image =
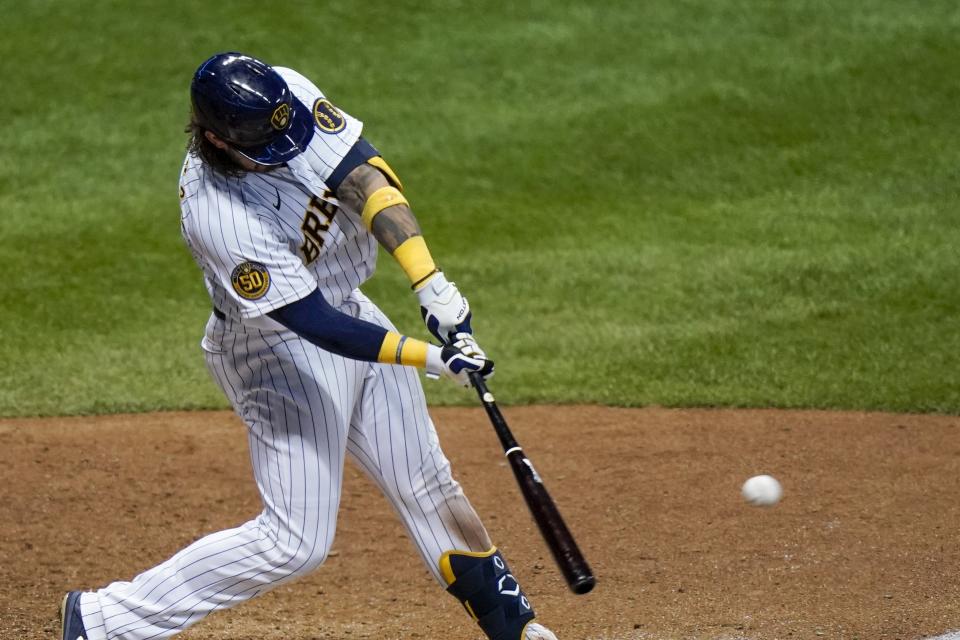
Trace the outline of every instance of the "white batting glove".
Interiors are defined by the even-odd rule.
[[[439,272],[424,285],[415,291],[420,303],[422,316],[428,331],[443,344],[451,342],[456,334],[461,333],[472,334],[472,329],[470,323],[472,315],[467,299],[461,295],[454,283],[447,280],[443,272]]]
[[[427,376],[435,379],[442,375],[453,380],[462,386],[466,387],[470,386],[469,373],[478,372],[485,380],[494,374],[494,362],[488,358],[470,333],[463,332],[452,335],[452,343],[441,348],[434,345],[429,345],[427,357]]]

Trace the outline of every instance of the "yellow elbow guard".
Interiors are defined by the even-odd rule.
[[[408,204],[407,200],[395,186],[386,186],[377,190],[368,197],[364,206],[362,213],[362,221],[367,230],[371,230],[373,218],[385,209],[392,206],[403,204]]]
[[[400,190],[403,191],[403,186],[397,175],[381,156],[375,156],[368,159],[366,164],[373,166],[382,172],[392,184]]]
[[[427,343],[392,332],[388,332],[385,336],[378,355],[378,362],[386,364],[396,364],[426,368],[427,352]]]
[[[422,236],[414,236],[407,239],[394,250],[393,255],[410,280],[414,289],[430,276],[439,271]]]

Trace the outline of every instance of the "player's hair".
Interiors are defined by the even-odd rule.
[[[206,164],[216,171],[227,176],[238,176],[244,173],[244,169],[232,159],[223,149],[219,149],[208,140],[204,132],[208,130],[198,123],[195,117],[192,113],[184,132],[191,135],[187,145],[188,152],[198,157]]]

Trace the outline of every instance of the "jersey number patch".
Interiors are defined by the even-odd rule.
[[[262,298],[268,291],[270,284],[270,278],[269,273],[264,265],[254,262],[244,262],[236,267],[231,274],[232,285],[237,294],[246,300],[256,300]]]
[[[305,264],[309,265],[318,258],[325,241],[324,234],[329,228],[338,210],[336,206],[315,196],[309,202],[301,228],[304,234],[304,241],[300,248],[305,260]]]

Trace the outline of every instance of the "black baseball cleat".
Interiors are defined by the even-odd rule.
[[[81,591],[71,591],[66,594],[62,603],[60,615],[61,623],[61,640],[87,640],[87,634],[83,624],[80,609],[80,601]]]

